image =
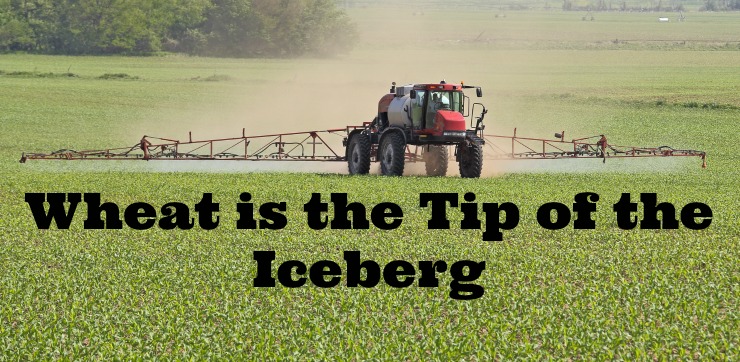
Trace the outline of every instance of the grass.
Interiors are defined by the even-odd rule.
[[[0,164],[0,341],[5,359],[194,359],[215,358],[284,359],[568,359],[689,359],[736,360],[740,353],[740,222],[736,143],[738,111],[737,52],[703,49],[665,50],[655,48],[541,47],[527,42],[547,32],[548,22],[563,23],[562,14],[506,13],[513,29],[535,28],[517,35],[526,41],[515,46],[424,43],[423,39],[447,39],[424,23],[408,48],[388,32],[393,22],[374,33],[367,27],[380,21],[372,10],[354,13],[365,35],[357,51],[341,59],[239,60],[172,56],[144,58],[1,55],[0,66],[5,72],[74,73],[79,77],[0,77]],[[161,172],[157,162],[107,163],[17,162],[21,152],[131,145],[144,134],[181,138],[238,134],[242,127],[258,132],[335,128],[371,119],[378,99],[391,82],[425,82],[453,76],[484,87],[488,132],[541,136],[564,130],[574,137],[606,133],[612,142],[650,146],[667,145],[708,151],[709,169],[701,170],[699,160],[637,160],[557,164],[552,172],[516,172],[476,180],[418,177],[349,177],[324,164],[303,166],[310,173],[242,172],[257,166],[220,166],[223,172]],[[382,283],[371,289],[301,287],[261,289],[251,287],[256,271],[253,250],[276,250],[278,262],[294,259],[309,263],[328,258],[343,266],[342,250],[354,250],[382,265],[392,260],[486,260],[486,270],[477,282],[485,287],[484,297],[467,303],[449,299],[450,274],[442,275],[439,287],[394,289]],[[221,224],[216,230],[83,230],[80,217],[69,230],[37,230],[23,196],[27,192],[100,192],[103,199],[123,207],[139,200],[158,206],[174,200],[193,206],[208,191],[221,206]],[[426,230],[430,211],[419,207],[419,192],[475,192],[478,202],[514,202],[521,208],[522,222],[499,242],[482,242],[480,230],[457,230],[461,214],[451,211],[452,230]],[[708,230],[619,230],[610,207],[624,193],[654,192],[679,208],[690,202],[706,202],[715,214]],[[396,202],[404,211],[403,225],[395,230],[310,230],[301,207],[315,193],[343,192],[368,207],[383,202]],[[536,208],[547,202],[572,203],[574,194],[588,190],[600,194],[595,230],[545,230],[536,223]],[[289,225],[282,231],[235,229],[238,194],[252,192],[254,204],[285,200]],[[486,14],[460,13],[456,31],[464,35],[481,33],[473,20]],[[100,74],[128,74],[130,81],[98,81]],[[585,29],[568,41],[592,42],[595,37]],[[636,16],[613,21],[627,30],[640,18]],[[738,27],[721,29],[705,21],[716,37]],[[721,21],[734,14],[700,14]],[[683,30],[676,38],[696,36]]]

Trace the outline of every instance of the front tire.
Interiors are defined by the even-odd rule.
[[[379,156],[381,165],[381,174],[388,176],[400,176],[403,174],[405,158],[405,141],[401,134],[394,132],[383,136],[380,146],[380,152]]]
[[[479,178],[482,171],[482,146],[477,142],[474,141],[469,143],[461,144],[458,149],[459,155],[459,168],[461,177],[466,178]]]
[[[430,145],[424,155],[426,174],[429,176],[437,176],[441,177],[446,175],[448,167],[448,150],[446,146],[440,145]]]
[[[359,133],[351,136],[346,153],[346,157],[348,164],[348,170],[351,175],[368,174],[370,167],[370,141],[366,135]]]

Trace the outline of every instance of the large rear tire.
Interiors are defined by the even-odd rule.
[[[370,167],[370,142],[367,136],[358,132],[350,138],[346,152],[346,157],[348,164],[348,170],[351,175],[368,174]]]
[[[459,155],[459,168],[461,177],[466,178],[479,178],[482,171],[482,146],[477,142],[474,141],[469,143],[461,144],[458,149]]]
[[[430,145],[424,155],[426,174],[429,176],[445,176],[448,168],[448,150],[446,146],[442,145]]]
[[[381,142],[379,155],[381,166],[381,174],[389,176],[400,176],[403,174],[405,158],[405,141],[401,134],[394,132],[384,136]]]

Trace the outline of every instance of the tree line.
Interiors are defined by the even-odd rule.
[[[591,0],[587,1],[569,0],[563,0],[562,7],[563,11],[586,11],[590,10],[597,11],[611,11],[615,10],[624,11],[654,11],[659,12],[672,11],[677,12],[687,10],[685,3],[689,1],[673,0],[651,0],[648,2],[632,2],[628,5],[628,0]],[[729,11],[740,10],[740,0],[701,0],[702,5],[697,9],[700,11]]]
[[[163,51],[202,55],[229,57],[294,57],[303,55],[328,56],[349,50],[357,36],[356,28],[345,13],[335,5],[334,0],[0,0],[0,51],[22,51],[52,54],[145,54]]]

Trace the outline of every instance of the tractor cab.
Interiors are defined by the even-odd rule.
[[[479,97],[483,95],[479,87],[467,86],[463,84],[449,84],[443,81],[439,83],[415,84],[408,84],[400,86],[393,84],[389,93],[382,97],[379,103],[377,122],[381,131],[387,127],[398,127],[408,133],[407,142],[416,142],[418,137],[423,137],[418,143],[431,142],[447,142],[448,144],[459,143],[467,137],[467,123],[465,118],[471,105],[469,99],[464,93],[464,88],[476,88],[476,92]]]
[[[445,135],[462,134],[466,130],[465,113],[465,96],[463,92],[464,84],[448,84],[444,81],[438,84],[416,84],[410,93],[411,103],[410,117],[414,128],[418,134],[423,134],[439,136]]]
[[[421,133],[438,133],[447,129],[461,130],[465,130],[465,121],[463,117],[463,112],[464,95],[460,85],[438,84],[425,84],[423,85],[415,85],[411,95],[411,117],[414,128],[420,130]]]

